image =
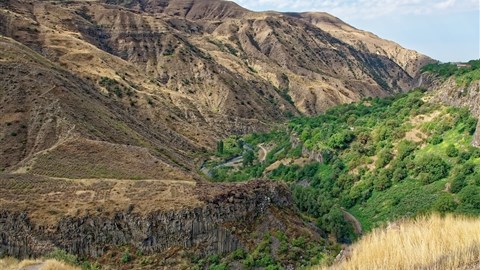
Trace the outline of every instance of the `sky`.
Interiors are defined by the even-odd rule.
[[[251,10],[260,11],[272,10],[286,12],[319,11],[327,12],[341,19],[354,27],[374,33],[382,38],[394,41],[406,48],[412,49],[444,62],[451,62],[466,61],[480,58],[480,0],[232,0],[240,5]]]

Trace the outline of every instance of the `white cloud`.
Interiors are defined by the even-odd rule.
[[[452,12],[471,10],[480,10],[480,0],[233,0],[243,6],[255,10],[268,10],[291,11],[323,11],[328,12],[345,19],[360,18],[375,18],[393,15],[426,14]]]

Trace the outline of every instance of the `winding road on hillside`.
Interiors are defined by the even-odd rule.
[[[341,210],[343,213],[345,220],[351,224],[353,226],[355,234],[360,235],[363,233],[361,224],[358,219],[343,208],[341,208]]]
[[[265,161],[267,153],[268,153],[267,149],[263,146],[263,143],[259,144],[258,147],[259,147],[261,151],[259,153],[258,157],[260,162],[261,162]]]

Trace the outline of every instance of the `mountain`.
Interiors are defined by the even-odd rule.
[[[284,124],[291,117],[318,115],[337,105],[361,100],[366,97],[387,97],[410,90],[420,78],[420,67],[434,60],[355,28],[328,14],[312,13],[253,12],[225,0],[132,0],[64,1],[2,0],[0,4],[0,172],[0,253],[21,257],[45,255],[59,248],[79,256],[77,261],[93,259],[113,268],[146,269],[221,266],[223,262],[217,257],[229,254],[249,267],[262,267],[276,263],[290,268],[311,265],[331,256],[336,250],[336,243],[298,211],[288,190],[283,184],[260,181],[237,184],[208,184],[199,167],[218,142],[229,136],[266,131]],[[332,217],[342,224],[328,230],[344,229],[343,212],[336,207]],[[249,145],[236,146],[238,150],[249,149]],[[237,141],[224,147],[229,150]]]
[[[24,170],[35,155],[59,143],[65,143],[60,134],[102,142],[104,148],[115,147],[109,143],[145,148],[164,163],[194,173],[196,154],[212,147],[215,141],[227,135],[262,130],[293,115],[321,113],[333,105],[354,101],[366,96],[385,96],[410,90],[421,64],[432,61],[427,57],[354,28],[325,13],[295,14],[249,11],[231,2],[219,1],[40,1],[10,0],[0,2],[0,32],[6,53],[12,55],[3,64],[2,80],[8,82],[2,90],[2,100],[16,99],[2,110],[2,115],[10,115],[4,120],[2,150],[9,155],[2,159],[0,166],[9,171]],[[37,131],[30,132],[31,128],[44,126],[46,131],[57,135],[48,137],[48,142],[32,142]],[[37,110],[51,110],[51,117],[64,118],[62,131],[48,118],[36,117]],[[25,73],[30,82],[7,79],[19,70],[11,70],[12,66],[31,70]],[[27,104],[42,92],[46,92],[44,103]],[[19,135],[9,136],[13,131]],[[14,125],[4,126],[13,121]]]

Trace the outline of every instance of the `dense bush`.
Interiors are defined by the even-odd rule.
[[[457,206],[457,204],[452,196],[448,194],[442,194],[437,200],[432,208],[436,211],[443,213],[451,212],[455,210]]]
[[[448,157],[457,157],[459,153],[458,149],[452,144],[449,144],[446,149],[446,153]]]
[[[436,181],[441,179],[447,177],[449,172],[450,166],[440,157],[436,155],[428,155],[422,157],[415,161],[414,160],[415,166],[415,172],[421,182],[425,184],[429,184]]]

